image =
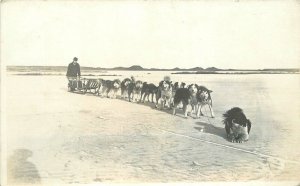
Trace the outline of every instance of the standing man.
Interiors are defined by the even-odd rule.
[[[78,59],[77,57],[74,57],[72,62],[68,65],[67,73],[66,75],[69,81],[69,87],[71,87],[71,91],[74,91],[76,86],[74,84],[74,79],[77,79],[79,82],[81,74],[80,69],[80,65],[77,63]],[[79,83],[78,84],[79,86]]]

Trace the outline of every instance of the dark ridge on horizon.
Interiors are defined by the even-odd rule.
[[[280,71],[295,72],[299,72],[300,70],[299,68],[275,68],[255,69],[230,69],[232,68],[226,69],[220,69],[215,67],[201,68],[203,67],[183,68],[179,68],[177,67],[169,69],[159,68],[143,68],[142,66],[138,65],[132,65],[134,66],[126,67],[117,67],[109,68],[95,67],[91,67],[81,66],[81,70],[84,71],[102,71],[109,70],[130,71],[188,71],[205,72],[226,71]],[[7,70],[10,71],[25,71],[23,72],[30,71],[65,71],[67,70],[67,66],[7,66]]]

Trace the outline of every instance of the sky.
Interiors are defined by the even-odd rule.
[[[110,67],[140,65],[146,68],[181,68],[204,67],[251,69],[272,68],[300,68],[300,1],[216,1],[212,2],[206,1],[88,1],[73,0],[53,1],[17,1],[12,0],[1,2],[1,62],[7,65],[30,65],[65,66],[72,61],[73,57],[78,57],[80,66],[101,67]]]

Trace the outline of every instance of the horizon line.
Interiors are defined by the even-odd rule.
[[[149,68],[142,67],[141,65],[130,65],[132,66],[125,67],[125,66],[107,67],[101,67],[85,66],[81,66],[81,68],[86,68],[105,69],[109,69],[122,68],[141,67],[145,70],[149,69],[150,70],[154,69],[163,70],[174,70],[178,68],[179,70],[184,69],[184,70],[196,68],[202,68],[203,70],[211,68],[215,68],[219,70],[255,70],[274,69],[300,69],[300,67],[278,67],[274,68],[270,67],[264,68],[220,68],[212,66],[210,67],[204,68],[199,66],[195,67],[181,68],[180,67],[166,68],[153,67]],[[69,65],[6,65],[6,67],[66,67]]]

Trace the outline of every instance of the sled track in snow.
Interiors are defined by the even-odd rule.
[[[285,159],[278,157],[261,153],[254,151],[247,150],[222,144],[206,140],[201,139],[194,137],[182,134],[181,134],[171,131],[164,129],[154,127],[150,127],[150,128],[161,131],[166,132],[170,134],[178,136],[195,140],[209,144],[211,144],[222,147],[239,151],[246,153],[251,154],[258,156],[269,158],[273,158],[284,162],[296,164],[300,165],[300,162],[298,161]]]

